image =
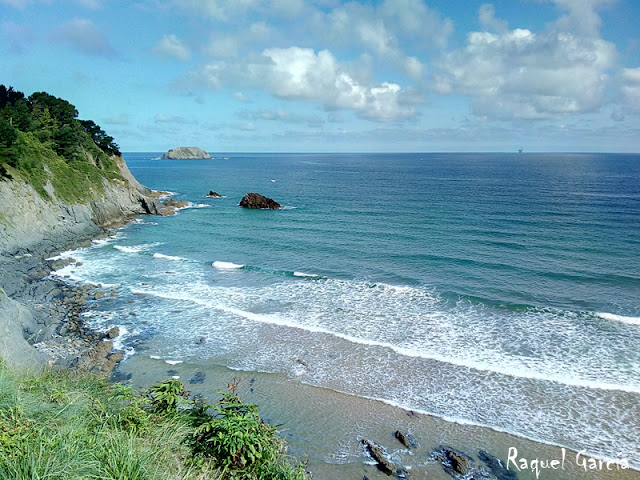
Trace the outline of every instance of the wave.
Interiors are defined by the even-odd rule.
[[[280,276],[304,278],[313,278],[317,279],[326,278],[316,274],[297,271],[279,270],[247,265],[221,261],[214,261],[211,265],[215,268],[223,270],[230,269],[242,269],[248,271],[272,275]]]
[[[144,246],[141,245],[130,247],[118,245],[114,245],[114,249],[115,249],[124,253],[138,253],[142,251]]]
[[[544,382],[551,382],[579,388],[626,392],[640,394],[640,386],[620,384],[577,378],[573,374],[564,376],[547,372],[536,371],[520,363],[511,365],[498,365],[463,356],[456,357],[429,352],[384,341],[367,339],[350,334],[339,332],[320,326],[304,325],[285,317],[275,314],[256,313],[217,303],[182,293],[168,293],[151,290],[130,289],[133,294],[141,293],[167,299],[189,302],[211,309],[227,313],[259,323],[281,326],[329,336],[359,345],[389,349],[404,357],[419,358],[470,369],[480,372],[487,372],[514,378],[520,378]]]
[[[640,317],[631,317],[613,314],[609,313],[605,313],[597,312],[596,316],[606,320],[618,322],[633,325],[640,325]]]
[[[235,264],[231,262],[218,261],[214,261],[212,264],[213,267],[219,269],[225,270],[232,269],[240,269],[245,267],[245,265],[239,264]]]
[[[155,258],[168,260],[173,261],[186,261],[187,259],[182,257],[176,256],[165,255],[160,253],[154,253],[153,256]]]
[[[308,277],[317,278],[320,277],[316,274],[311,274],[300,272],[295,271],[291,274],[295,277]]]

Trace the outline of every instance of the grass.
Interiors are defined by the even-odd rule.
[[[17,161],[15,167],[5,164],[1,166],[11,177],[23,179],[33,187],[44,200],[51,200],[50,196],[45,189],[45,185],[50,183],[58,200],[72,204],[85,203],[98,197],[103,193],[106,182],[122,178],[116,161],[90,141],[86,141],[82,149],[84,158],[80,160],[66,160],[58,155],[50,146],[42,142],[32,133],[18,132],[18,140],[15,147]]]
[[[256,406],[242,403],[233,389],[222,394],[222,399],[213,405],[191,399],[180,382],[171,379],[144,391],[137,391],[128,385],[110,384],[90,376],[76,376],[66,372],[47,372],[37,376],[29,376],[8,370],[0,361],[0,480],[114,479],[121,480],[270,480],[301,480],[310,478],[303,466],[287,455],[285,442],[276,434],[276,428],[260,420]]]

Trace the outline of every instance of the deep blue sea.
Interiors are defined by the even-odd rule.
[[[120,346],[132,355],[220,365],[241,371],[277,372],[303,383],[384,402],[458,422],[476,424],[536,440],[608,457],[620,454],[640,465],[640,155],[609,154],[217,154],[210,160],[161,160],[158,153],[125,153],[131,173],[145,186],[171,192],[176,200],[188,200],[191,206],[170,217],[142,217],[110,238],[72,255],[83,263],[71,276],[119,290],[114,302],[102,304],[93,321],[101,328],[115,323],[124,328]],[[283,204],[282,210],[246,210],[237,205],[246,192],[258,192]],[[204,198],[212,189],[224,197]]]

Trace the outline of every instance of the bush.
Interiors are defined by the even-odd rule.
[[[197,456],[215,459],[224,469],[230,479],[306,479],[305,466],[301,464],[295,467],[288,462],[285,441],[277,435],[277,427],[268,424],[260,419],[257,405],[243,403],[236,392],[237,380],[229,386],[230,392],[221,392],[223,398],[213,405],[202,405],[201,411],[211,407],[216,413],[211,416],[197,416],[200,420],[195,429],[191,443],[192,449]]]
[[[111,385],[91,377],[49,372],[36,377],[25,377],[9,372],[0,360],[0,480],[43,479],[69,480],[92,479],[161,480],[303,480],[308,478],[303,465],[294,466],[286,451],[286,444],[277,434],[277,428],[261,421],[256,405],[242,403],[235,391],[236,381],[215,405],[190,399],[181,382],[174,380],[162,382],[144,391],[138,391],[128,385]]]

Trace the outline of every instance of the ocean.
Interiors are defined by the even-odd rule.
[[[215,154],[211,160],[161,160],[155,152],[124,154],[130,170],[141,183],[191,203],[172,217],[141,217],[90,247],[66,253],[83,263],[57,272],[72,281],[97,283],[114,294],[96,301],[86,320],[98,329],[120,326],[119,348],[128,355],[119,367],[120,375],[142,386],[171,374],[181,377],[192,391],[214,396],[235,376],[241,377],[245,401],[256,401],[274,423],[283,424],[293,454],[306,453],[319,478],[376,478],[358,441],[370,434],[413,471],[424,470],[433,478],[440,477],[426,453],[443,442],[457,441],[471,451],[486,447],[505,462],[510,442],[530,442],[521,447],[531,458],[552,454],[563,447],[597,458],[625,459],[635,468],[640,467],[640,156],[619,154]],[[246,210],[237,205],[247,192],[258,192],[284,205],[280,210]],[[389,437],[400,422],[415,436],[424,453],[406,452]],[[579,464],[572,469],[539,478],[583,478]],[[203,383],[191,378],[195,371],[207,374]],[[211,189],[223,198],[206,198]],[[536,478],[525,470],[520,478]]]

